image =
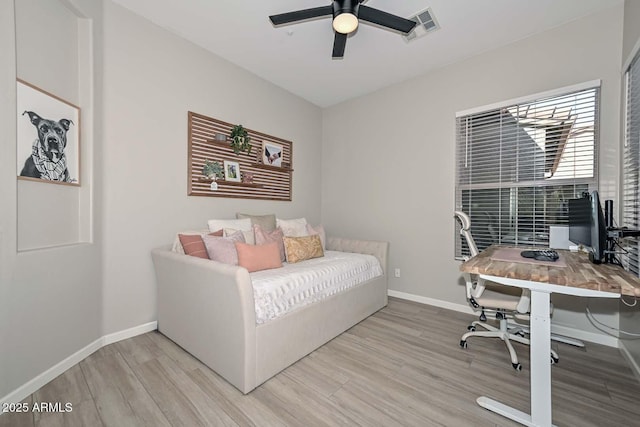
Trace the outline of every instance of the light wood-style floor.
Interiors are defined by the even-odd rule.
[[[467,350],[459,348],[459,339],[473,317],[456,312],[391,298],[388,306],[282,372],[249,394],[243,395],[205,366],[158,332],[152,332],[104,347],[30,396],[25,402],[71,402],[74,408],[70,413],[49,413],[7,414],[0,416],[0,426],[216,426],[511,426],[515,424],[478,406],[474,400],[481,395],[487,395],[524,411],[529,411],[529,366],[528,347],[514,343],[525,369],[519,373],[514,371],[503,343],[497,339],[471,338]],[[560,364],[553,366],[553,420],[559,426],[640,426],[640,385],[617,349],[591,344],[584,349],[553,343],[560,356]]]

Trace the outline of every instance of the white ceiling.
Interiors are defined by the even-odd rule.
[[[442,29],[407,44],[399,34],[361,22],[359,29],[348,39],[344,59],[332,60],[333,33],[330,17],[274,28],[268,19],[269,15],[331,4],[328,0],[113,0],[123,6],[161,26],[285,89],[321,107],[326,107],[382,88],[424,73],[428,71],[498,47],[563,24],[580,17],[620,4],[622,0],[369,0],[366,4],[370,7],[406,17],[430,7]]]

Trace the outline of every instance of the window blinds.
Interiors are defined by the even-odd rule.
[[[567,225],[568,200],[597,187],[598,119],[599,87],[589,87],[557,95],[534,97],[530,100],[458,116],[456,122],[456,209],[464,211],[471,219],[473,236],[480,251],[492,244],[538,245],[544,247],[549,246],[549,225]],[[459,223],[456,227],[456,258],[468,255],[466,244],[459,238]]]
[[[633,61],[626,73],[626,120],[625,139],[623,153],[623,185],[622,208],[622,225],[634,229],[640,229],[639,211],[640,207],[639,187],[640,175],[640,53]],[[633,239],[624,239],[622,242],[627,253],[621,257],[624,267],[635,274],[639,275],[639,243]]]

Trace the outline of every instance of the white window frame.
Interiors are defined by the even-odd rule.
[[[598,154],[600,146],[599,128],[600,124],[600,98],[601,80],[594,80],[586,82],[495,103],[456,112],[456,173],[455,196],[456,210],[463,210],[463,191],[470,190],[476,190],[485,188],[510,190],[516,188],[526,188],[535,192],[538,187],[558,187],[570,185],[574,185],[574,192],[577,186],[583,187],[589,191],[596,190],[598,186]],[[532,103],[549,98],[559,97],[591,89],[597,89],[594,119],[595,123],[594,136],[593,169],[593,176],[588,178],[581,178],[577,177],[552,180],[540,180],[517,182],[503,182],[487,184],[483,183],[461,183],[462,173],[459,167],[461,160],[461,138],[465,133],[460,133],[460,120],[466,117],[488,113],[509,107]],[[459,237],[459,224],[456,224],[456,236],[455,255],[456,259],[461,259],[466,255],[463,248],[464,244]]]
[[[636,53],[625,67],[624,84],[624,141],[622,149],[622,191],[621,200],[622,226],[634,229],[640,229],[640,185],[640,136],[640,51],[636,51]],[[622,244],[624,252],[620,258],[625,269],[640,277],[640,241],[632,239],[622,239]],[[637,94],[631,99],[632,90]]]

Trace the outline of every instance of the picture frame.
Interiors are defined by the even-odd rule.
[[[57,96],[23,80],[17,79],[17,135],[16,160],[18,179],[34,181],[45,183],[80,186],[80,108],[73,104]]]
[[[240,166],[238,162],[232,161],[224,160],[224,175],[226,181],[237,182],[241,182]]]
[[[282,158],[284,154],[283,151],[284,148],[283,145],[265,141],[263,141],[262,146],[262,164],[278,167],[282,167]]]

